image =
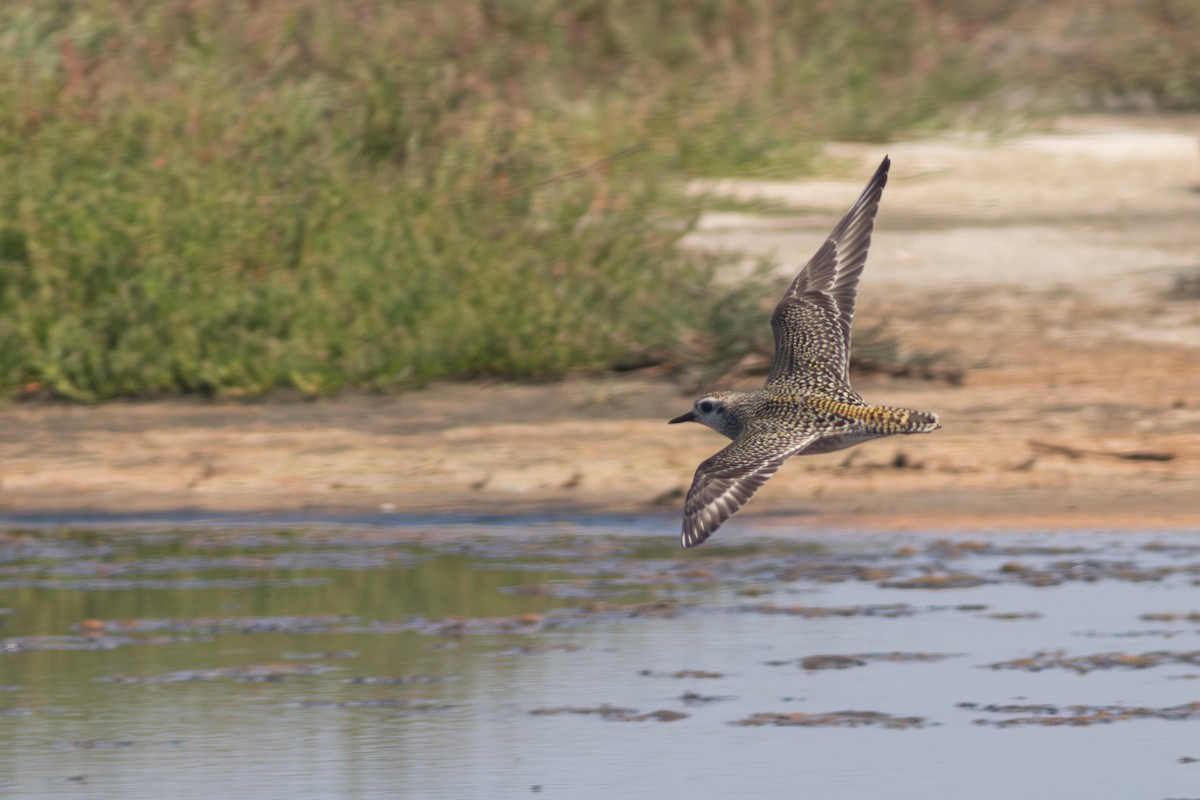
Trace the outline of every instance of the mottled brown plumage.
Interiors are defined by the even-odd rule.
[[[929,412],[867,404],[850,385],[848,374],[851,332],[858,283],[865,264],[878,206],[891,162],[886,156],[864,191],[790,286],[771,316],[776,355],[764,389],[752,392],[718,391],[698,399],[691,410],[669,422],[695,421],[707,425],[734,442],[700,464],[685,502],[681,542],[684,548],[701,544],[734,513],[793,455],[827,453],[887,435],[929,432],[939,427],[936,415]]]

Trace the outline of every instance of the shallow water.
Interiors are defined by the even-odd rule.
[[[0,535],[0,797],[110,798],[641,797],[690,797],[1200,798],[1200,737],[1200,538],[1181,534],[1085,534],[972,538],[905,535],[813,536],[802,542],[737,536],[681,554],[658,521],[589,523],[427,524],[406,528],[353,525],[287,530],[193,524],[173,531],[107,528],[64,532],[44,527]]]

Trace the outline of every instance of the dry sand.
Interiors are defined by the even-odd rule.
[[[894,163],[860,297],[859,325],[886,320],[908,351],[950,350],[949,362],[965,368],[964,383],[860,377],[856,386],[868,400],[938,411],[945,427],[933,435],[882,439],[848,451],[791,460],[723,534],[753,516],[777,526],[912,529],[1200,528],[1200,298],[1171,297],[1177,276],[1200,269],[1200,118],[1142,119],[1088,117],[1063,120],[1056,131],[997,143],[958,137],[879,145],[830,145],[828,151],[844,168],[845,180],[789,182],[721,181],[704,187],[746,196],[774,198],[813,212],[794,216],[709,215],[690,243],[772,256],[790,274],[811,254],[886,150]],[[192,400],[83,406],[18,402],[0,408],[0,516],[72,512],[214,511],[307,513],[484,514],[663,513],[666,533],[696,464],[724,443],[701,426],[666,426],[664,421],[689,407],[692,397],[665,378],[643,375],[532,385],[445,384],[388,398],[350,397],[308,402],[215,403]]]

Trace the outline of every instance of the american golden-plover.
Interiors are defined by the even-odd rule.
[[[775,342],[775,358],[764,388],[753,392],[716,391],[696,400],[692,409],[669,422],[699,422],[734,441],[699,465],[685,500],[681,542],[685,548],[701,544],[734,513],[793,455],[827,453],[885,436],[929,432],[940,428],[935,413],[866,403],[851,386],[848,377],[851,331],[858,283],[866,261],[878,206],[891,162],[886,156],[858,199],[791,284],[770,318]]]

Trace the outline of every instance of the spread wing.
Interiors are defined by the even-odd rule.
[[[699,465],[685,501],[681,542],[684,549],[703,543],[715,530],[748,502],[756,491],[774,474],[787,459],[806,448],[816,437],[812,435],[781,442],[777,437],[748,435],[740,438]]]
[[[775,359],[766,384],[803,382],[804,373],[817,372],[819,376],[846,383],[850,348],[850,338],[858,283],[866,261],[876,214],[883,189],[887,181],[890,159],[885,157],[861,195],[795,279],[774,311],[771,319],[775,342]]]

